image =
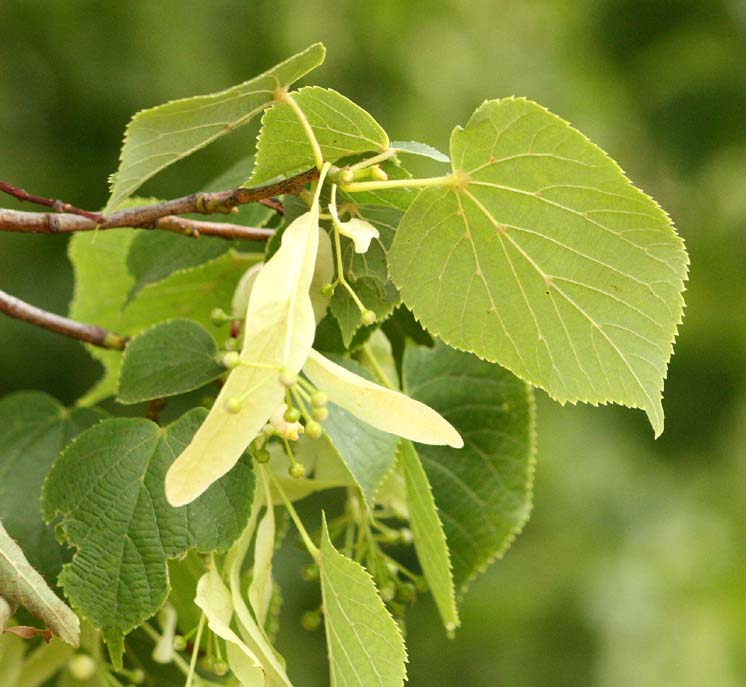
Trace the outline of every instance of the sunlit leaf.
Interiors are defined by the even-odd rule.
[[[107,205],[107,211],[114,209],[125,199],[133,193],[147,180],[171,164],[188,156],[224,135],[249,122],[272,102],[280,90],[285,88],[319,65],[324,60],[325,48],[317,43],[253,79],[218,93],[177,100],[137,113],[127,126],[118,171],[112,177],[111,196]]]
[[[265,627],[272,595],[272,561],[275,545],[275,523],[274,510],[270,488],[267,477],[263,470],[260,470],[257,488],[262,490],[265,513],[257,527],[254,549],[254,560],[251,583],[248,590],[248,597],[256,619],[260,627]]]
[[[387,149],[389,141],[385,132],[371,115],[347,98],[334,90],[317,87],[305,87],[291,95],[305,116],[318,142],[324,160],[332,162],[351,155],[368,151],[380,153]],[[255,185],[285,174],[311,166],[315,163],[314,152],[298,116],[291,106],[284,102],[276,102],[262,118],[262,128],[257,144],[256,165],[249,183]]]
[[[451,186],[425,189],[409,209],[399,227],[391,251],[391,273],[404,301],[426,328],[451,345],[504,365],[523,379],[542,388],[559,401],[613,402],[644,409],[657,436],[663,431],[662,390],[674,338],[681,319],[688,257],[668,217],[653,200],[634,187],[607,155],[567,123],[532,102],[513,98],[483,103],[463,129],[455,128],[451,140],[451,156],[455,177]]]
[[[443,526],[438,513],[428,479],[416,450],[411,442],[405,441],[400,444],[399,453],[399,465],[405,477],[410,527],[414,535],[414,544],[424,575],[437,606],[446,629],[451,632],[460,624],[456,604],[454,583],[451,568],[451,562]]]
[[[332,685],[336,687],[402,687],[406,674],[406,651],[399,629],[384,605],[369,574],[362,566],[341,554],[333,546],[324,521],[319,558],[324,615]]]
[[[450,161],[449,157],[435,148],[427,144],[414,141],[392,141],[390,147],[398,151],[411,154],[429,158],[436,161],[446,163]]]

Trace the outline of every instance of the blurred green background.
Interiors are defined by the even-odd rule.
[[[173,98],[217,90],[246,79],[317,39],[328,47],[327,63],[306,81],[338,89],[373,113],[395,139],[420,139],[446,150],[451,127],[465,121],[481,100],[516,94],[534,98],[574,124],[605,149],[670,212],[689,247],[692,262],[686,315],[665,387],[666,432],[655,442],[641,412],[614,408],[560,407],[539,394],[539,453],[533,518],[506,557],[475,582],[464,600],[463,626],[454,640],[446,639],[429,598],[418,601],[408,624],[411,685],[482,687],[594,686],[603,687],[735,687],[746,684],[746,131],[746,2],[742,0],[380,0],[368,3],[328,0],[111,2],[3,0],[0,13],[0,179],[89,208],[103,206],[125,124],[134,111]],[[78,344],[4,318],[0,320],[0,395],[22,388],[43,389],[70,403],[95,380],[98,369]],[[45,308],[64,313],[73,291],[65,238],[1,234],[0,239],[0,287]],[[296,614],[313,602],[313,592],[297,573],[302,560],[291,551],[284,577],[287,606],[280,641],[298,685],[326,685],[322,636],[301,631]],[[255,132],[247,130],[203,153],[142,190],[166,196],[189,193],[248,150]]]

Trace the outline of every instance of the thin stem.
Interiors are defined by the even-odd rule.
[[[298,118],[311,146],[313,153],[316,166],[318,170],[321,170],[324,163],[323,155],[319,144],[316,138],[312,128],[305,114],[291,94],[286,92],[282,97],[282,101],[288,104],[294,112]]]
[[[363,355],[374,373],[380,382],[389,389],[393,389],[395,388],[378,360],[372,351],[368,341],[361,347],[361,350]]]
[[[306,185],[319,177],[319,170],[312,168],[299,174],[276,183],[254,188],[239,188],[220,192],[198,193],[159,203],[122,209],[104,216],[96,215],[96,219],[73,213],[24,212],[0,208],[0,231],[53,234],[121,228],[154,228],[174,231],[172,216],[187,214],[229,214],[240,205],[264,201],[284,194],[299,195]],[[208,223],[200,233],[231,238],[267,239],[268,235],[258,235],[248,228],[237,229],[238,225],[222,225],[218,223]],[[159,220],[165,218],[166,222],[159,226]]]
[[[128,342],[128,337],[117,334],[98,326],[78,322],[41,309],[0,290],[0,311],[11,317],[60,334],[103,348],[117,350],[123,350]]]
[[[55,213],[64,213],[83,216],[94,221],[99,222],[103,220],[102,214],[87,211],[60,200],[47,198],[30,194],[24,190],[0,179],[0,191],[4,192],[16,198],[20,201],[24,201],[51,208]]]
[[[332,217],[332,223],[334,231],[334,235],[337,269],[337,283],[346,289],[361,313],[365,312],[366,308],[345,278],[343,265],[339,224],[340,224],[336,202],[337,185],[332,183],[329,210]]]
[[[398,179],[383,181],[372,181],[352,182],[348,184],[340,185],[340,190],[350,193],[368,191],[372,191],[402,188],[434,187],[453,186],[457,185],[457,179],[456,175],[446,175],[446,176],[416,179]]]
[[[311,539],[298,514],[281,485],[273,473],[261,466],[264,476],[269,475],[274,487],[280,496],[303,541],[310,555],[318,562],[320,557],[320,552]]]
[[[184,687],[191,687],[194,677],[195,677],[196,665],[199,653],[199,648],[201,643],[202,635],[204,628],[206,617],[203,612],[200,617],[191,658],[188,668],[187,679]]]
[[[391,158],[397,153],[397,149],[389,149],[375,156],[371,157],[349,166],[349,170],[353,171],[363,169]]]

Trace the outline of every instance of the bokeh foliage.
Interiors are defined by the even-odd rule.
[[[92,209],[105,204],[107,175],[115,169],[123,127],[134,111],[172,98],[211,91],[240,82],[317,39],[328,45],[328,59],[313,82],[335,87],[369,110],[396,139],[418,138],[446,150],[452,124],[464,121],[482,100],[516,94],[536,99],[580,128],[617,159],[627,172],[671,213],[688,245],[692,261],[685,319],[665,389],[666,432],[654,443],[641,414],[615,409],[561,408],[541,397],[538,410],[540,436],[534,518],[508,555],[470,588],[455,641],[445,639],[432,602],[419,602],[408,626],[412,684],[524,687],[585,684],[603,687],[734,686],[746,680],[746,499],[746,286],[743,277],[746,253],[746,12],[740,0],[548,0],[375,2],[222,2],[96,3],[90,1],[33,3],[10,0],[0,8],[0,178]],[[88,388],[98,372],[79,344],[4,319],[0,321],[0,396],[21,388],[42,388],[67,403]],[[71,297],[72,280],[63,237],[12,236],[0,234],[0,282],[2,288],[57,312],[64,312]],[[302,650],[322,636],[303,633],[291,620],[316,601],[299,581],[296,549],[287,546],[285,625],[278,640],[291,665],[306,665],[303,684],[326,684],[322,653]],[[195,190],[244,153],[256,131],[247,129],[168,172],[142,191],[166,197]]]

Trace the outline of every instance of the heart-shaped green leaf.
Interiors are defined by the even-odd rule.
[[[425,327],[451,345],[504,365],[525,380],[544,389],[559,402],[617,403],[645,410],[657,436],[663,430],[662,389],[676,331],[681,320],[688,256],[667,215],[653,200],[631,184],[619,167],[601,150],[564,121],[529,100],[511,99],[484,102],[463,129],[455,128],[450,142],[454,174],[446,186],[424,189],[402,219],[391,250],[391,272],[404,300]]]

